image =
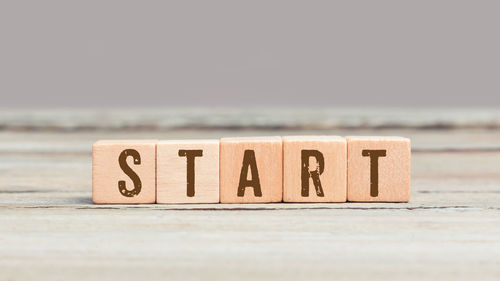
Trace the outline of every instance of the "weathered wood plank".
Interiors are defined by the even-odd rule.
[[[3,278],[9,280],[44,279],[63,279],[82,280],[163,278],[189,280],[209,279],[234,280],[235,276],[243,280],[266,279],[285,279],[289,280],[310,279],[330,280],[333,276],[341,281],[359,278],[375,280],[414,280],[429,279],[452,280],[470,280],[481,276],[481,280],[495,280],[499,277],[500,233],[498,210],[436,209],[395,210],[391,209],[368,210],[346,209],[243,211],[170,211],[135,208],[90,210],[86,209],[36,209],[3,210],[0,220],[2,257],[0,264]]]
[[[316,107],[312,108],[177,108],[109,109],[33,110],[0,110],[0,129],[20,131],[46,131],[50,132],[65,131],[85,131],[106,130],[110,131],[187,129],[191,128],[203,130],[225,129],[236,130],[242,130],[250,128],[263,130],[312,129],[345,129],[368,128],[387,129],[394,128],[401,129],[405,128],[434,129],[472,128],[495,129],[500,128],[500,113],[497,108],[435,108],[431,109],[399,108],[321,108]]]
[[[349,280],[353,279],[392,280],[499,280],[500,274],[500,131],[488,129],[456,129],[445,131],[434,130],[361,128],[360,118],[355,128],[333,128],[299,129],[287,129],[272,131],[258,115],[253,115],[253,124],[264,123],[260,130],[187,130],[165,125],[149,130],[144,128],[157,112],[143,114],[142,121],[125,119],[126,113],[104,124],[122,120],[115,128],[123,128],[122,124],[139,124],[140,130],[96,130],[95,120],[102,119],[103,115],[89,116],[88,112],[80,115],[70,113],[66,131],[59,129],[65,120],[56,121],[53,115],[31,115],[24,124],[36,124],[28,131],[14,132],[12,126],[0,132],[0,276],[6,280],[93,280],[120,279],[124,280],[159,278],[190,280],[210,279],[227,280],[282,279],[293,280],[308,279]],[[91,145],[96,139],[113,138],[215,138],[240,135],[268,135],[320,134],[361,135],[401,135],[412,139],[412,192],[410,203],[257,204],[245,205],[208,204],[198,205],[92,205],[91,200]],[[458,127],[466,128],[474,119],[463,119]],[[416,123],[422,128],[439,119],[435,115],[433,121]],[[160,122],[165,115],[161,115],[149,123]],[[1,119],[4,123],[17,124],[10,119]],[[43,130],[33,129],[47,121]],[[194,114],[185,120],[195,120],[199,115]],[[495,121],[495,113],[484,120]],[[55,124],[56,129],[48,129]]]

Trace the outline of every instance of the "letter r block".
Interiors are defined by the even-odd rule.
[[[347,145],[346,141],[343,137],[335,136],[285,136],[283,139],[283,186],[284,190],[283,199],[284,202],[346,202],[347,196]]]
[[[159,141],[157,151],[157,203],[219,203],[219,140],[167,140],[169,141]]]
[[[410,185],[411,147],[409,139],[400,137],[347,137],[348,155],[348,160],[347,164],[348,172],[348,179],[347,200],[355,202],[408,202],[410,197]]]
[[[155,203],[156,199],[156,140],[102,140],[93,144],[92,157],[92,194],[93,202],[99,204],[124,204]]]
[[[220,142],[220,203],[257,203],[282,202],[282,142],[281,137],[251,137],[249,138],[222,138]]]

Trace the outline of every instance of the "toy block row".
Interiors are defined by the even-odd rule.
[[[410,194],[410,139],[398,137],[354,137],[322,136],[287,136],[279,137],[223,138],[219,140],[171,140],[167,141],[147,140],[105,140],[96,142],[93,146],[93,168],[92,179],[94,203],[104,204],[171,203],[239,203],[294,202],[408,202]]]

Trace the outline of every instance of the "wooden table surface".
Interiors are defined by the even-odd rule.
[[[500,110],[366,110],[357,109],[289,110],[156,109],[152,110],[111,110],[1,111],[0,116],[0,280],[123,280],[160,278],[168,280],[198,280],[202,279],[233,280],[275,279],[296,280],[336,279],[405,280],[500,280]],[[401,135],[412,139],[412,187],[410,203],[275,204],[226,205],[222,204],[192,205],[93,205],[91,201],[91,145],[95,140],[109,138],[214,138],[243,135],[291,135],[295,134],[376,135]]]

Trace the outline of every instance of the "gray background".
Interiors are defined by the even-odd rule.
[[[500,1],[311,1],[32,1],[1,1],[0,8],[0,107],[44,107],[220,105],[253,106],[306,105],[336,106],[340,105],[407,106],[500,106],[500,15]]]

